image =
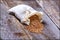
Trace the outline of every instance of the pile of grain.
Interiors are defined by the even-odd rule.
[[[44,25],[40,22],[39,17],[36,15],[32,16],[30,18],[31,23],[30,21],[30,25],[25,27],[28,31],[36,33],[41,33],[43,29]]]

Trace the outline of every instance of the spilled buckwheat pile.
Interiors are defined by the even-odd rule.
[[[29,23],[31,24],[25,27],[28,31],[36,33],[41,33],[44,27],[44,26],[40,21],[38,16],[36,15],[34,15],[30,17],[30,21],[32,22]]]

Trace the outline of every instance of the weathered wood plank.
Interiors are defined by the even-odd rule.
[[[59,23],[60,19],[59,14],[59,0],[36,0],[37,2],[42,8],[50,18],[59,29],[60,29],[60,28],[59,25],[60,27]]]
[[[43,19],[44,23],[45,21],[43,33],[42,34],[38,34],[30,33],[32,35],[36,38],[37,38],[37,39],[41,37],[41,35],[44,37],[48,39],[58,39],[59,37],[59,30],[56,26],[50,19],[46,14],[44,14]],[[40,10],[39,9],[39,11],[40,11]],[[56,30],[56,31],[55,32],[55,30]],[[43,36],[43,35],[44,35],[45,36]]]
[[[11,0],[8,2],[8,0],[2,2],[7,6],[11,8],[11,7],[21,4],[26,4],[31,6],[35,9],[36,7],[40,7],[39,4],[38,6],[36,1],[25,1],[21,0],[23,1],[19,0],[15,0],[11,1]]]
[[[39,39],[39,40],[48,40],[48,39],[51,39],[52,40],[52,39],[59,39],[59,31],[58,29],[55,25],[46,14],[44,14],[43,19],[44,20],[45,24],[44,24],[45,26],[44,26],[44,29],[42,34],[31,33],[31,32],[29,32],[28,30],[24,29],[25,26],[20,23],[14,16],[11,16],[6,12],[7,11],[6,8],[8,8],[9,9],[9,7],[13,7],[13,6],[18,4],[18,1],[15,2],[16,4],[14,4],[14,2],[12,1],[12,6],[11,5],[7,6],[8,4],[4,7],[4,4],[1,6],[3,8],[1,10],[2,11],[1,14],[2,14],[1,17],[2,17],[2,20],[0,21],[2,25],[1,25],[1,28],[0,29],[1,29],[1,36],[3,40],[4,38],[7,38],[7,39],[27,39],[28,38],[28,39]],[[15,36],[13,33],[18,33],[18,32],[21,32],[26,35],[23,37],[22,35],[21,37],[17,37],[17,36]],[[39,8],[37,9],[37,7],[35,7],[36,9],[39,11],[41,10]],[[26,2],[25,0],[24,2]],[[34,6],[32,5],[34,7]],[[23,2],[22,2],[23,3]],[[31,5],[31,4],[30,4]],[[3,6],[3,7],[2,6]],[[39,9],[39,10],[38,9]],[[2,10],[3,10],[3,11]],[[4,16],[4,17],[3,16]]]
[[[1,31],[0,35],[1,33],[1,38],[4,39],[32,39],[28,36],[31,36],[27,33],[26,35],[26,33],[22,27],[23,26],[17,19],[12,16],[10,16],[7,12],[6,5],[5,7],[2,3],[0,6],[1,6],[1,14],[0,12],[1,16],[0,23],[1,23],[0,28],[0,33]],[[17,37],[15,34],[14,36],[14,33],[21,33],[25,35],[21,37]],[[3,18],[3,16],[4,16],[4,17]],[[21,35],[22,34],[20,34],[20,35]]]

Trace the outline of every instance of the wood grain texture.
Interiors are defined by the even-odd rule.
[[[25,1],[15,0],[16,1],[12,0],[13,1],[10,0],[10,2],[6,1],[8,0],[3,0],[0,5],[1,9],[1,14],[0,12],[1,16],[0,23],[1,23],[0,28],[0,32],[2,40],[3,39],[14,39],[12,40],[17,39],[17,40],[20,39],[26,40],[24,39],[29,40],[49,40],[47,39],[52,40],[59,39],[59,30],[56,26],[46,14],[43,10],[44,14],[43,18],[44,24],[44,29],[42,34],[38,34],[30,32],[24,28],[26,26],[20,23],[22,22],[18,21],[18,19],[15,19],[17,18],[13,16],[8,14],[7,10],[12,7],[14,6],[22,3],[27,4],[31,6],[39,11],[40,11],[40,7],[38,5],[38,9],[36,5],[38,4],[35,4],[35,1]],[[23,36],[17,37],[19,36],[14,35],[14,33],[21,33],[25,35]],[[34,4],[32,3],[34,2]],[[8,2],[8,3],[7,4],[7,2]],[[14,4],[14,2],[15,2],[15,3]],[[29,4],[29,2],[30,2],[30,3]]]
[[[42,8],[50,18],[59,29],[60,29],[59,25],[60,26],[59,24],[60,20],[59,13],[60,15],[59,8],[59,0],[36,0],[37,2]]]

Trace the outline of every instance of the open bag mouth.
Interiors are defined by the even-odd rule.
[[[44,26],[40,21],[39,17],[36,15],[32,15],[34,16],[29,17],[30,21],[30,24],[29,25],[25,27],[28,31],[36,33],[41,33],[44,27]]]

